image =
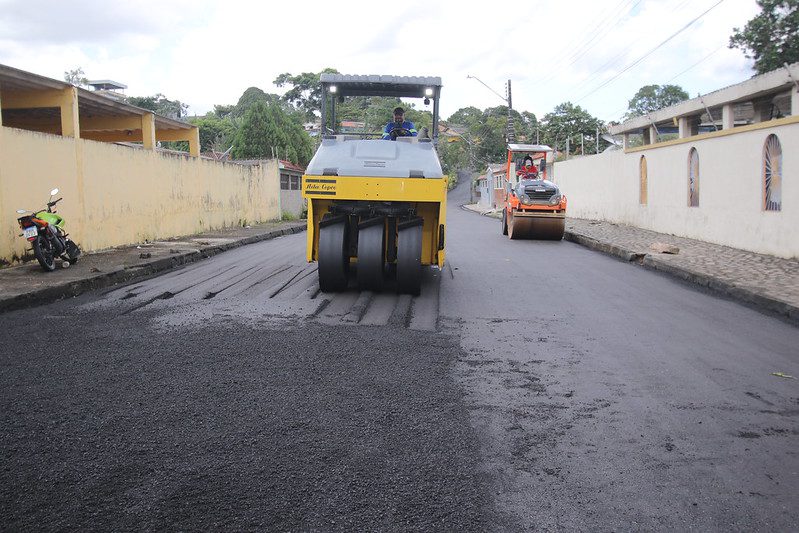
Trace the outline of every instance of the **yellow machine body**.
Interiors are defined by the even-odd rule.
[[[445,257],[444,246],[446,219],[447,178],[416,178],[327,176],[304,175],[302,179],[302,195],[308,201],[307,226],[307,261],[318,261],[319,232],[319,222],[336,200],[372,202],[407,202],[413,204],[417,215],[423,218],[423,228],[421,261],[422,265],[437,265],[443,268]],[[357,262],[357,257],[351,257],[350,262]]]

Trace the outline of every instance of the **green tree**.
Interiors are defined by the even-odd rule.
[[[232,154],[235,159],[265,159],[273,157],[273,148],[278,145],[285,144],[286,140],[276,123],[268,105],[262,102],[256,102],[251,105],[244,118],[243,122],[236,135],[234,140]]]
[[[628,103],[628,110],[625,116],[627,119],[640,116],[675,104],[688,99],[689,95],[685,90],[676,85],[646,85],[638,90],[634,96]]]
[[[459,109],[448,118],[447,122],[454,125],[460,125],[465,126],[471,129],[477,127],[482,123],[484,116],[484,112],[477,108],[472,106]]]
[[[64,72],[64,81],[78,87],[84,87],[88,86],[88,81],[82,68],[78,66],[78,68]]]
[[[214,109],[213,114],[216,118],[222,119],[226,118],[231,115],[235,108],[235,105],[214,105]]]
[[[597,140],[596,136],[598,128],[600,136],[605,127],[602,121],[591,115],[584,109],[569,102],[565,102],[556,106],[554,110],[543,117],[541,127],[542,142],[558,150],[564,150],[566,146],[566,139],[570,139],[571,152],[579,149],[581,139],[584,139],[586,145],[595,147]],[[608,143],[600,138],[600,149],[606,147]]]
[[[321,86],[320,77],[322,73],[338,73],[337,69],[327,68],[319,73],[304,72],[298,75],[293,75],[289,73],[282,73],[272,82],[278,87],[290,86],[281,98],[286,101],[305,114],[306,120],[314,120],[317,112],[321,111]]]
[[[301,117],[288,113],[281,107],[277,104],[273,104],[272,107],[276,123],[285,135],[286,141],[284,147],[277,147],[278,156],[303,166],[306,166],[312,157],[314,150],[314,144],[310,137],[304,129],[302,125]]]
[[[504,161],[507,153],[507,140],[508,106],[498,106],[481,111],[477,107],[469,106],[458,110],[449,117],[446,122],[465,131],[461,139],[455,142],[440,143],[439,152],[444,166],[450,174],[459,170],[473,170],[482,171],[487,164]],[[535,128],[539,125],[534,113],[511,110],[510,113],[513,118],[514,130],[517,141],[528,141],[535,138]]]
[[[758,74],[781,68],[785,62],[789,64],[799,61],[799,0],[756,0],[762,11],[748,22],[743,29],[735,28],[729,42],[729,48],[740,48],[748,59],[754,59],[754,67]]]
[[[131,96],[126,99],[129,104],[149,110],[159,115],[175,119],[179,119],[185,116],[188,109],[188,105],[183,103],[178,100],[169,100],[162,94],[159,93],[155,95],[144,97]]]
[[[476,155],[476,145],[466,136],[459,138],[440,138],[438,143],[437,150],[443,171],[448,175],[455,176],[461,170],[480,170],[484,165],[477,164]]]
[[[202,151],[208,151],[212,150],[223,151],[227,150],[232,145],[236,132],[236,125],[232,120],[219,118],[213,113],[209,113],[204,117],[193,119],[189,122],[199,127],[200,145]]]
[[[535,143],[537,136],[540,136],[539,127],[539,122],[535,114],[524,110],[521,114],[521,119],[522,121],[521,126],[524,136],[529,143]]]
[[[260,102],[268,106],[274,102],[278,101],[280,97],[278,95],[265,93],[264,91],[257,87],[250,87],[244,91],[237,103],[230,112],[230,115],[234,117],[244,117],[253,105]]]
[[[257,100],[246,113],[240,127],[236,133],[233,143],[232,156],[236,159],[263,159],[275,156],[305,166],[313,155],[313,145],[307,134],[299,123],[282,109],[276,101],[269,104]]]

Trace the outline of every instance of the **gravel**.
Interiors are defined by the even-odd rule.
[[[0,513],[3,530],[132,529],[407,530],[482,530],[503,527],[491,507],[489,475],[480,468],[476,439],[469,424],[461,390],[452,378],[451,365],[462,356],[456,339],[440,334],[382,327],[333,327],[299,321],[295,326],[279,330],[214,320],[198,328],[153,328],[148,313],[114,316],[113,312],[85,312],[67,302],[45,308],[4,314],[0,342],[6,348],[0,358],[0,455]]]

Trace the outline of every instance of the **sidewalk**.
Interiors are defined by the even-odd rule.
[[[0,313],[19,308],[46,303],[81,294],[87,291],[118,284],[212,256],[232,248],[302,231],[307,227],[305,221],[267,223],[245,227],[236,227],[177,239],[120,247],[81,256],[77,264],[66,269],[61,268],[59,259],[56,271],[44,273],[36,260],[19,265],[0,269]]]
[[[648,268],[664,272],[682,280],[705,287],[715,292],[758,308],[775,313],[799,324],[799,260],[778,258],[691,239],[664,234],[629,226],[594,220],[567,218],[565,239],[619,258],[626,261],[634,261]],[[676,246],[680,251],[676,254],[660,253],[649,247],[654,243],[663,243]],[[499,217],[498,213],[484,209],[475,204],[462,207],[489,216]]]

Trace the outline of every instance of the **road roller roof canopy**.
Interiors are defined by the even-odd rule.
[[[440,77],[403,76],[383,75],[352,75],[324,73],[320,76],[322,91],[322,124],[326,126],[329,112],[334,129],[326,133],[336,133],[337,125],[335,115],[336,101],[349,96],[376,96],[406,98],[424,98],[426,103],[433,101],[433,116],[432,133],[435,140],[438,136],[439,101],[442,84]]]
[[[520,152],[531,153],[552,152],[552,148],[546,145],[526,144],[508,144],[508,150],[515,153]]]

